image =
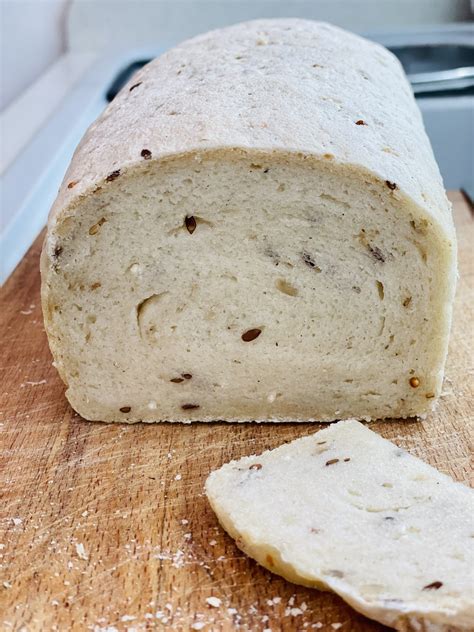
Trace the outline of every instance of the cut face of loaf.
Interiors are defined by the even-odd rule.
[[[49,319],[55,324],[69,388],[68,396],[73,406],[88,418],[109,420],[268,419],[331,419],[353,415],[364,417],[407,416],[427,411],[440,387],[440,355],[443,314],[443,243],[427,219],[419,216],[385,185],[356,170],[334,165],[332,161],[235,153],[154,163],[85,199],[77,213],[66,221],[53,259],[54,275],[47,306]]]
[[[42,262],[44,314],[50,345],[72,405],[84,418],[103,421],[320,420],[414,416],[429,412],[440,391],[448,340],[455,273],[455,241],[449,209],[415,106],[397,62],[382,48],[330,27],[300,20],[273,20],[242,25],[193,40],[156,61],[131,82],[87,134],[76,153],[51,216]],[[400,88],[395,94],[383,83],[369,85],[375,96],[369,101],[357,63],[371,75],[380,69]],[[218,93],[207,77],[219,46],[224,57]],[[384,115],[384,128],[377,125],[381,99],[398,99],[398,110]],[[264,60],[279,72],[261,81],[255,73],[255,59]],[[355,64],[351,75],[341,61],[340,44]],[[267,33],[273,45],[257,44],[261,31]],[[418,160],[418,176],[412,178],[411,160]],[[190,63],[194,67],[186,83],[181,80]],[[335,84],[334,71],[346,79]],[[183,102],[180,90],[189,91]],[[337,102],[348,102],[343,111]]]
[[[207,496],[223,527],[236,541],[239,547],[263,566],[295,583],[335,592],[354,608],[369,617],[400,630],[452,631],[473,629],[474,605],[473,493],[469,488],[452,480],[354,421],[346,421],[258,456],[246,457],[227,464],[210,475],[206,483]]]

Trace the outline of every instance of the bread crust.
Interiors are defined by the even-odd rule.
[[[149,63],[134,75],[96,121],[90,127],[78,146],[51,211],[49,225],[51,230],[81,196],[89,194],[106,180],[148,160],[221,149],[231,152],[236,149],[267,152],[284,152],[318,156],[330,155],[336,163],[359,165],[395,187],[393,195],[403,192],[441,224],[450,239],[455,240],[450,204],[446,197],[441,178],[419,111],[402,68],[395,56],[382,46],[326,23],[297,19],[271,19],[252,21],[213,31],[186,41]]]

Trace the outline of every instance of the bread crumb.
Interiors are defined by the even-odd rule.
[[[22,524],[23,522],[24,521],[20,518],[12,518],[12,523],[13,521],[14,526],[18,526]]]
[[[219,598],[211,596],[211,597],[206,598],[206,602],[209,606],[217,608],[220,607],[220,606],[222,602]]]
[[[77,543],[75,546],[78,557],[84,560],[88,560],[88,556],[82,543]]]
[[[174,480],[178,481],[182,479],[182,475],[180,474],[178,474],[176,475]]]
[[[331,624],[331,627],[336,630],[340,628],[344,624],[337,622]]]
[[[161,623],[166,624],[168,623],[168,618],[162,611],[158,611],[155,616]]]
[[[215,539],[213,539],[209,541],[209,545],[212,546],[216,546],[217,542]]]
[[[202,622],[196,622],[192,624],[191,627],[194,630],[201,630],[205,627],[206,623]]]

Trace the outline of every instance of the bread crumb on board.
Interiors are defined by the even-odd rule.
[[[83,560],[88,560],[88,556],[82,543],[76,543],[75,547],[78,557],[82,559]]]
[[[216,608],[220,607],[222,603],[221,599],[220,599],[216,597],[213,596],[206,598],[206,603],[210,606]]]

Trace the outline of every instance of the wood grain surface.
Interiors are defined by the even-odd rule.
[[[230,459],[258,452],[318,429],[318,424],[280,424],[108,425],[83,421],[66,403],[63,385],[52,365],[41,317],[38,262],[41,242],[39,238],[3,289],[1,302],[2,388],[0,427],[0,489],[0,630],[94,630],[110,632],[168,628],[176,630],[304,630],[379,631],[385,628],[355,613],[335,595],[295,586],[269,573],[240,552],[220,528],[203,494],[203,484],[208,473]],[[460,481],[469,482],[469,438],[473,422],[473,357],[474,233],[472,216],[462,194],[452,193],[460,249],[460,276],[444,393],[437,411],[424,421],[389,421],[371,424],[371,428]],[[214,607],[205,600],[217,596]]]

